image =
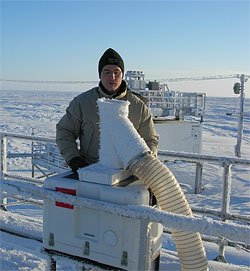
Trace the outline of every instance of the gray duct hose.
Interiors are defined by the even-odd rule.
[[[129,102],[115,100],[99,99],[98,104],[100,120],[100,142],[99,163],[103,166],[109,168],[128,168],[152,191],[156,198],[158,203],[162,210],[183,215],[192,216],[192,212],[182,190],[174,176],[164,164],[152,155],[144,140],[140,136],[128,118],[128,110]],[[207,261],[201,238],[199,233],[193,233],[171,229],[183,271],[186,270],[192,271],[199,270],[207,270]]]
[[[162,210],[183,215],[192,216],[192,212],[180,186],[171,172],[163,163],[150,154],[142,160],[133,165],[131,169],[134,175],[135,175],[152,191],[156,198],[158,203]],[[171,229],[171,232],[177,249],[183,271],[186,270],[207,270],[207,261],[201,238],[199,233],[194,233]]]

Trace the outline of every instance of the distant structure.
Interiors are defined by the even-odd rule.
[[[147,104],[154,118],[161,118],[165,117],[172,118],[183,120],[185,116],[200,116],[202,123],[205,107],[205,102],[206,94],[194,92],[190,93],[178,91],[170,91],[167,84],[161,84],[157,81],[151,81],[145,82],[145,76],[143,71],[128,71],[125,75],[125,80],[131,90],[141,95],[147,99]]]

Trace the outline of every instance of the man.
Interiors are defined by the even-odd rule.
[[[99,118],[97,110],[97,99],[103,97],[112,99],[127,100],[130,102],[129,109],[129,118],[138,132],[152,151],[157,155],[158,141],[158,137],[154,128],[152,117],[149,110],[142,100],[128,89],[126,83],[123,79],[124,71],[124,62],[120,55],[114,50],[110,48],[102,55],[99,61],[98,69],[100,81],[99,86],[91,89],[79,95],[71,101],[66,111],[66,113],[56,126],[56,143],[61,154],[74,172],[78,169],[98,161],[99,141]],[[80,147],[79,149],[76,140],[80,139]]]

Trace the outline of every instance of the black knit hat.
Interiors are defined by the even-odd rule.
[[[116,51],[111,48],[110,48],[106,50],[102,56],[99,61],[98,69],[99,75],[100,76],[102,70],[105,65],[116,65],[120,67],[123,73],[124,73],[124,63],[122,58]]]

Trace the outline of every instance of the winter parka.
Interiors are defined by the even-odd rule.
[[[81,157],[89,164],[97,162],[99,157],[98,153],[99,149],[99,138],[100,134],[99,129],[99,119],[97,107],[97,99],[102,98],[100,97],[112,98],[112,94],[111,96],[107,94],[99,87],[95,87],[81,94],[73,99],[66,110],[66,114],[62,118],[56,126],[56,142],[59,150],[67,163],[74,157]],[[138,132],[145,141],[149,148],[157,155],[158,143],[158,137],[155,130],[152,117],[149,110],[142,100],[126,88],[123,92],[118,95],[115,99],[123,100],[127,100],[130,102],[129,109],[129,118]],[[79,147],[76,141],[78,138],[80,142]]]

